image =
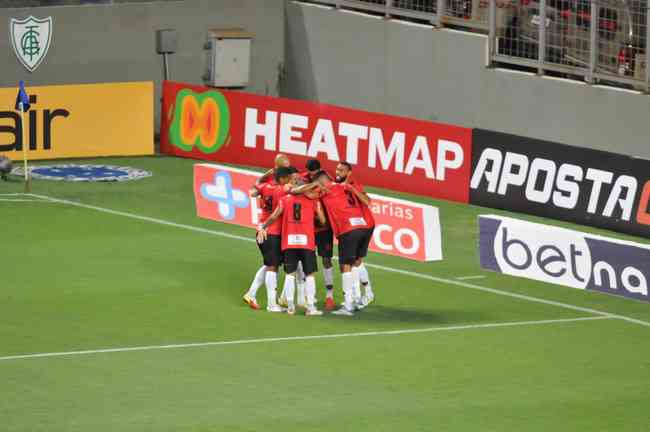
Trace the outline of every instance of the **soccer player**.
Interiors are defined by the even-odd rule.
[[[297,292],[297,299],[296,304],[301,307],[306,307],[306,302],[305,288],[306,282],[306,277],[301,264],[299,261],[295,277]],[[303,184],[304,182],[302,175],[296,167],[288,166],[291,174],[291,185]],[[286,294],[284,288],[280,297],[280,305],[286,307],[287,304],[286,299]]]
[[[274,160],[274,167],[270,169],[260,177],[256,181],[254,188],[250,192],[251,198],[259,198],[261,197],[260,190],[265,190],[270,191],[272,187],[277,185],[274,179],[275,170],[282,167],[289,168],[290,164],[290,160],[285,154],[279,153]],[[263,264],[256,273],[247,292],[243,295],[243,301],[253,309],[260,309],[256,299],[256,294],[259,288],[265,283],[267,266]],[[259,206],[262,210],[261,221],[266,220],[273,209],[266,205],[268,202],[272,202],[271,193],[267,195],[267,203],[262,198]]]
[[[333,310],[337,307],[333,297],[333,266],[332,262],[334,246],[334,235],[331,227],[328,221],[324,224],[317,223],[315,227],[315,232],[318,257],[321,257],[323,266],[323,276],[326,288],[326,293],[325,310]],[[306,164],[306,170],[302,174],[303,180],[309,183],[314,181],[314,177],[321,171],[321,163],[316,159],[309,159]]]
[[[316,218],[323,224],[325,220],[325,216],[316,195],[312,192],[301,195],[286,195],[264,224],[260,228],[258,232],[258,242],[265,242],[268,237],[268,229],[282,217],[282,250],[284,255],[285,279],[285,290],[288,306],[287,313],[293,315],[295,311],[294,293],[295,289],[295,274],[298,268],[298,263],[302,264],[306,278],[306,293],[307,301],[305,315],[310,316],[323,315],[315,306],[315,300],[316,284],[314,274],[317,270],[317,261],[315,251],[315,240],[314,227]]]
[[[254,309],[260,309],[256,299],[256,293],[263,281],[267,290],[267,312],[284,312],[283,308],[278,305],[276,300],[278,269],[282,263],[281,240],[281,224],[277,222],[268,226],[267,237],[264,242],[258,244],[263,260],[264,266],[258,270],[249,290],[243,297],[244,302]],[[287,167],[275,168],[274,181],[256,184],[252,191],[253,195],[259,196],[262,202],[262,220],[267,221],[281,200],[283,196],[287,194],[291,179],[291,170]]]
[[[321,171],[315,178],[316,182],[314,188],[321,186],[321,198],[327,213],[334,234],[338,238],[339,260],[342,276],[342,283],[344,295],[344,305],[333,314],[341,315],[353,315],[355,308],[352,268],[359,259],[366,256],[372,233],[369,225],[364,216],[362,204],[369,205],[369,198],[347,183],[334,183],[327,174]],[[310,189],[305,187],[305,191]]]
[[[275,170],[282,167],[287,168],[291,166],[289,157],[284,154],[280,153],[275,156],[274,162],[274,167],[265,172],[262,176],[257,179],[256,184],[260,184],[268,182],[273,181]]]
[[[359,257],[353,266],[352,271],[354,283],[354,293],[355,301],[363,307],[367,306],[374,301],[374,293],[369,278],[368,272],[363,262],[363,257]],[[342,162],[337,165],[335,182],[340,183],[346,183],[353,187],[370,201],[369,197],[366,193],[362,184],[355,180],[352,175],[352,166],[346,162]],[[375,220],[368,203],[361,202],[364,218],[368,224],[368,229],[370,230],[369,239],[370,240],[375,227]],[[364,286],[364,294],[361,293],[361,286]]]
[[[301,176],[305,182],[310,183],[313,181],[315,175],[321,171],[321,165],[319,160],[315,159],[309,159],[306,163],[306,170],[301,173]]]

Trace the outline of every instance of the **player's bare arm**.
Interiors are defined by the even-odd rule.
[[[370,203],[370,199],[366,193],[363,193],[358,190],[354,187],[348,183],[344,183],[346,184],[346,189],[351,192],[365,205],[369,205]]]
[[[272,178],[275,172],[275,167],[271,169],[267,170],[263,175],[256,180],[255,185],[259,185],[268,181]]]
[[[267,228],[275,222],[282,215],[283,211],[283,207],[281,201],[278,206],[264,223],[260,225],[257,235],[257,240],[260,244],[264,242],[268,237]]]
[[[298,195],[306,193],[314,190],[320,187],[320,184],[317,182],[311,182],[313,183],[308,183],[303,185],[294,187],[290,189],[290,193],[294,195]]]

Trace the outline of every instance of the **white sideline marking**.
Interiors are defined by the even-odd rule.
[[[400,274],[441,283],[459,286],[466,288],[519,299],[558,307],[597,315],[605,317],[614,318],[645,326],[650,327],[650,322],[598,310],[540,298],[481,286],[461,281],[432,276],[426,274],[408,271],[390,267],[368,263],[364,263],[368,267],[379,269],[388,272]],[[51,197],[42,195],[30,194],[29,195],[82,208],[90,209],[101,212],[159,224],[169,226],[180,228],[227,238],[251,242],[255,242],[254,238],[250,238],[192,226],[139,215],[80,203]]]
[[[254,238],[250,238],[227,233],[189,225],[176,223],[169,221],[139,215],[85,204],[67,200],[55,198],[47,196],[34,194],[29,194],[32,196],[77,207],[89,209],[101,212],[130,218],[143,221],[180,228],[202,233],[238,240],[253,242],[257,242]]]
[[[487,277],[484,275],[474,275],[476,276],[472,276],[456,277],[455,279],[460,281],[471,280],[482,279]]]
[[[410,329],[367,332],[331,334],[304,336],[299,336],[264,338],[206,342],[163,345],[141,346],[87,350],[16,355],[0,357],[0,361],[54,357],[63,357],[95,354],[139,351],[162,350],[218,346],[281,342],[313,340],[374,336],[396,335],[466,330],[492,328],[541,325],[610,319],[614,317],[602,316],[585,317],[545,320],[512,322],[492,323]]]

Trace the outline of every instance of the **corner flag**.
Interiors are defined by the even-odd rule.
[[[27,125],[25,121],[25,113],[30,109],[29,97],[26,91],[24,80],[19,80],[19,90],[16,99],[15,110],[20,111],[21,113],[22,137],[22,146],[24,170],[25,188],[25,193],[31,193],[31,178],[29,174],[27,159]]]
[[[16,99],[15,110],[25,112],[26,112],[30,109],[29,97],[27,94],[24,81],[20,79],[19,84],[19,90]]]

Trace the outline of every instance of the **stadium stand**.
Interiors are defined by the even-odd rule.
[[[647,1],[643,0],[550,0],[546,1],[520,0],[363,0],[355,1],[317,0],[316,3],[326,4],[403,19],[432,22],[436,26],[456,27],[489,35],[491,65],[517,69],[527,69],[542,75],[546,74],[583,81],[629,88],[645,91],[649,89],[650,71],[646,71],[647,21]],[[545,25],[540,27],[540,16],[546,16]],[[599,22],[594,27],[590,22]]]

